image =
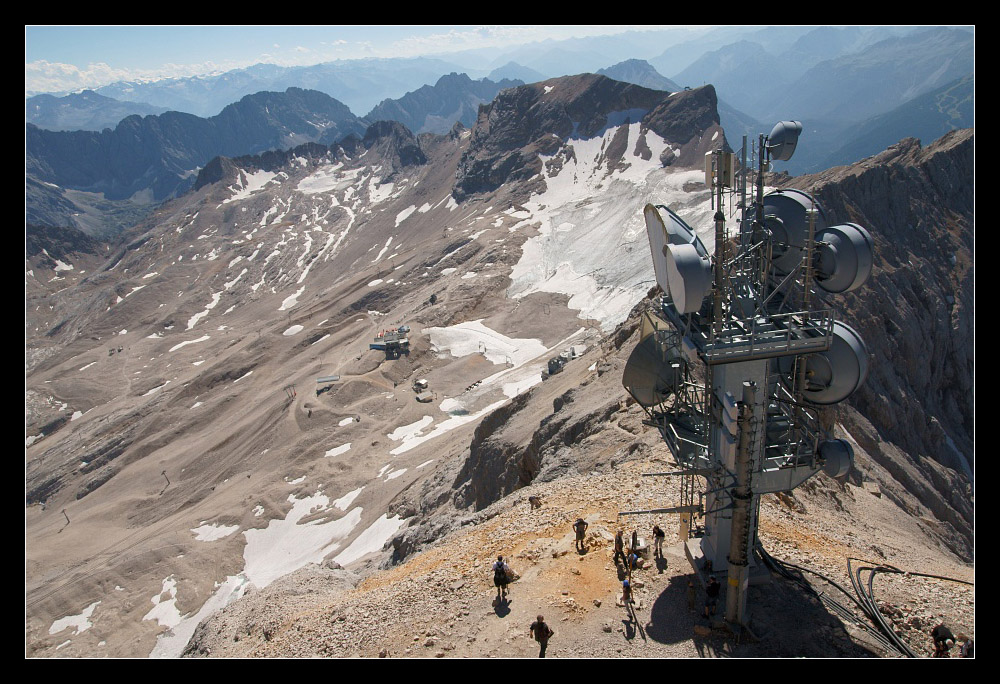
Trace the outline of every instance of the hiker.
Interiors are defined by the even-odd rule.
[[[689,579],[687,585],[686,593],[689,612],[694,612],[696,609],[696,598],[697,592],[693,580]]]
[[[955,643],[955,639],[954,635],[948,627],[943,624],[940,624],[932,630],[931,635],[934,641],[935,651],[934,657],[938,658],[945,657],[949,657],[948,653],[950,649]]]
[[[574,524],[573,528],[576,534],[576,539],[575,546],[578,551],[585,551],[585,532],[588,527],[588,523],[581,518],[578,518]]]
[[[962,646],[960,648],[960,657],[965,658],[974,658],[974,641],[970,638],[966,637],[963,642]]]
[[[538,615],[536,621],[531,624],[529,628],[529,636],[533,636],[540,646],[539,658],[544,658],[548,640],[554,635],[554,631],[545,623],[543,615]]]
[[[633,550],[630,554],[629,559],[629,566],[631,570],[636,570],[639,566],[639,558],[637,554]]]
[[[629,603],[634,603],[632,596],[632,590],[631,583],[627,577],[622,584],[623,586],[622,603],[627,609]]]
[[[717,580],[715,575],[711,575],[709,582],[706,587],[706,598],[704,610],[704,614],[706,618],[710,618],[709,612],[714,615],[716,611],[716,606],[721,588],[721,584]]]
[[[497,589],[497,597],[496,599],[498,603],[506,597],[509,580],[508,574],[509,569],[501,554],[493,565],[492,568],[494,576],[494,583]]]
[[[626,558],[624,553],[623,530],[618,530],[614,541],[615,553],[613,561],[616,565],[620,556],[623,564],[626,564]]]
[[[637,530],[633,530],[631,537],[631,549],[633,552],[637,550],[638,546],[638,537]]]
[[[652,532],[654,540],[654,557],[663,558],[663,544],[665,537],[665,533],[658,525],[654,525]]]

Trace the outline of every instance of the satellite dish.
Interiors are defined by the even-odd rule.
[[[647,204],[644,209],[644,214],[657,282],[663,291],[669,295],[680,313],[690,313],[700,309],[702,301],[711,289],[712,273],[711,261],[707,250],[695,232],[678,216],[666,206]]]
[[[675,306],[680,313],[685,314],[698,311],[701,307],[702,302],[712,288],[712,270],[711,263],[707,256],[703,258],[693,243],[683,245],[666,245],[667,275],[671,297]]]
[[[798,139],[803,127],[800,121],[780,121],[774,127],[768,137],[768,149],[771,161],[788,161],[792,156],[796,148]]]
[[[826,291],[832,293],[840,293],[853,290],[861,286],[871,274],[873,263],[873,241],[871,236],[862,226],[852,223],[828,227],[816,234],[817,248],[816,259],[817,285]]]
[[[846,324],[835,320],[832,331],[833,339],[829,350],[802,357],[801,363],[806,363],[806,386],[803,390],[803,398],[813,404],[826,405],[838,403],[848,397],[864,383],[868,370],[868,352],[860,335]],[[778,358],[778,366],[782,379],[786,386],[792,386],[792,376],[795,371],[795,356],[787,356]]]
[[[817,214],[814,228],[817,234],[826,228],[827,223],[822,207],[810,194],[794,189],[784,189],[771,192],[764,196],[763,201],[764,222],[772,236],[772,268],[779,275],[785,275],[790,272],[799,264],[808,236],[808,211],[817,210]]]
[[[648,334],[633,350],[623,371],[622,384],[642,407],[655,406],[665,401],[669,395],[674,393],[682,379],[684,362],[678,350],[673,349],[668,351],[665,358],[658,345],[654,334]]]
[[[820,458],[824,460],[823,471],[831,477],[838,478],[848,474],[854,462],[854,452],[850,443],[842,439],[830,439],[820,442],[817,451]]]
[[[664,249],[668,243],[668,235],[662,218],[654,205],[648,203],[643,210],[645,221],[648,241],[650,246],[656,281],[663,292],[669,294],[669,287],[667,277],[667,267]]]

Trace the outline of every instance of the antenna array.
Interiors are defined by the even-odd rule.
[[[639,341],[624,370],[622,383],[647,414],[646,424],[658,429],[680,469],[684,509],[698,514],[681,516],[682,531],[692,563],[729,573],[726,619],[735,626],[744,623],[748,584],[767,570],[752,552],[756,545],[760,494],[789,491],[822,470],[835,477],[847,474],[854,459],[850,443],[832,437],[832,420],[824,407],[843,401],[865,381],[869,355],[859,334],[836,318],[823,296],[859,288],[871,273],[874,246],[867,230],[853,223],[830,226],[818,200],[795,189],[764,191],[764,174],[771,162],[788,160],[795,149],[802,124],[784,120],[754,145],[743,139],[738,173],[734,154],[720,149],[706,155],[706,181],[713,190],[715,249],[710,255],[694,231],[667,206],[648,204],[643,210],[657,282],[664,294],[643,318]],[[730,230],[724,205],[739,197],[731,215],[739,225]],[[705,477],[705,492],[695,496],[694,477]]]

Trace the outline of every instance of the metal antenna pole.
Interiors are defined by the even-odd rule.
[[[728,559],[728,584],[726,604],[726,621],[732,625],[743,624],[749,581],[750,520],[752,499],[751,476],[751,448],[756,388],[752,382],[742,382],[742,401],[739,408],[739,442],[736,454],[735,468],[736,484],[731,492],[733,505],[731,525],[730,548]]]
[[[721,334],[723,319],[722,310],[724,279],[723,266],[726,252],[725,235],[725,217],[722,207],[723,170],[722,172],[723,154],[721,149],[715,151],[714,156],[715,167],[714,172],[715,193],[717,200],[716,210],[714,215],[715,227],[714,273],[715,279],[713,298],[713,339]]]

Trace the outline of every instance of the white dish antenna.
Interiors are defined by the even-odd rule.
[[[854,452],[850,443],[842,439],[830,439],[820,442],[817,451],[819,456],[824,460],[823,471],[831,477],[836,478],[847,475],[854,463]]]
[[[657,282],[663,291],[669,295],[678,311],[683,314],[699,311],[702,302],[712,288],[712,267],[708,252],[694,231],[678,216],[666,206],[647,204],[644,209],[644,214]],[[666,214],[666,222],[661,211]]]
[[[806,386],[803,390],[803,398],[813,404],[822,405],[835,404],[847,398],[864,383],[868,372],[868,362],[869,354],[862,338],[854,329],[839,321],[834,321],[832,331],[832,342],[829,350],[812,354],[801,358],[800,363],[806,363]],[[795,371],[795,356],[779,357],[778,364],[785,386],[792,386],[792,375]]]
[[[669,355],[665,358],[653,334],[649,334],[638,343],[630,355],[623,372],[622,384],[642,407],[654,406],[664,402],[671,394],[675,393],[682,379],[684,360],[678,355]]]
[[[817,276],[816,281],[818,286],[830,293],[841,293],[851,291],[861,286],[871,274],[873,265],[873,241],[871,235],[862,227],[853,223],[841,224],[816,232],[817,254],[816,262]]]
[[[808,211],[817,210],[814,229],[817,234],[827,227],[827,221],[822,208],[810,194],[794,189],[772,191],[763,197],[764,222],[772,235],[774,248],[772,262],[772,267],[778,275],[785,275],[792,271],[799,263],[808,238]]]

